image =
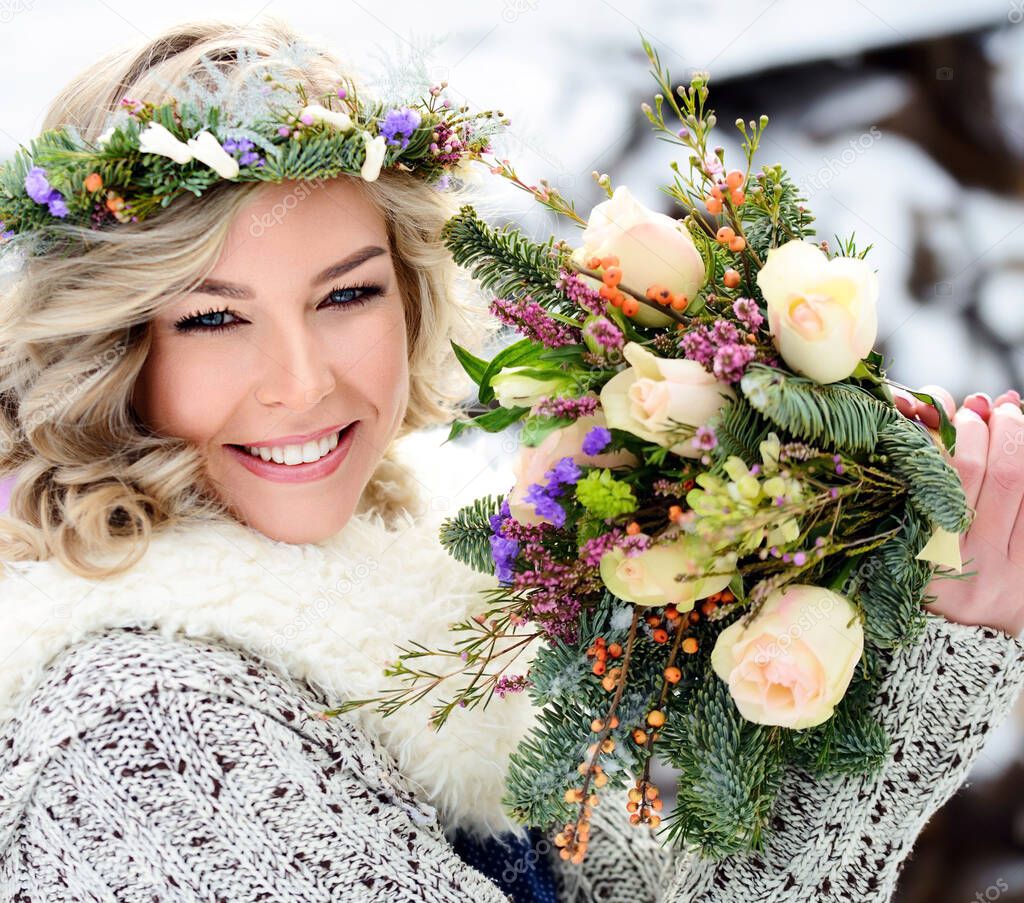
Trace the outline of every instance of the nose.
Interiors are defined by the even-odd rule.
[[[336,388],[336,383],[329,358],[312,328],[305,325],[280,336],[269,349],[264,350],[261,371],[258,375],[255,396],[259,403],[269,406],[280,406],[296,412],[302,412],[316,405]]]

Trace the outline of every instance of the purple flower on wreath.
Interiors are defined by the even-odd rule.
[[[12,230],[4,231],[5,222],[0,221],[0,241],[6,241],[14,237],[16,231]]]
[[[611,434],[609,430],[600,426],[595,426],[585,435],[582,445],[582,451],[588,455],[596,455],[602,452],[611,441]]]
[[[402,149],[407,147],[411,136],[419,126],[422,118],[419,112],[408,107],[390,110],[379,124],[380,134],[384,135],[389,145],[395,146],[400,144]]]
[[[236,139],[230,138],[222,143],[222,147],[226,152],[236,155],[241,152],[241,156],[237,158],[240,165],[254,165],[258,167],[265,165],[265,159],[259,155],[259,153],[253,150],[254,146],[252,141],[246,138]]]
[[[49,212],[54,216],[64,218],[69,212],[64,198],[58,190],[51,187],[47,179],[45,169],[35,165],[26,174],[24,182],[25,189],[29,197],[38,203],[44,203],[48,205]]]

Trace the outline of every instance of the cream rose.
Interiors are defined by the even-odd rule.
[[[816,245],[806,241],[794,240],[769,251],[765,264],[756,278],[767,305],[769,328],[776,347],[786,363],[796,371],[820,383],[831,383],[849,377],[862,359],[871,351],[877,335],[878,279],[869,265],[861,259],[849,257],[828,258]]]
[[[522,375],[534,368],[524,366],[503,368],[491,378],[490,384],[498,402],[502,407],[530,407],[543,397],[565,391],[573,385],[573,380],[564,376],[553,376],[543,379]]]
[[[584,266],[591,257],[617,256],[623,273],[623,283],[642,293],[653,284],[659,284],[693,299],[705,281],[705,263],[683,223],[646,207],[637,201],[626,186],[618,186],[609,199],[596,205],[592,210],[582,237],[583,245],[573,253],[572,260],[579,266]],[[673,319],[641,302],[637,313],[631,319],[643,326],[665,326],[673,323]],[[591,277],[582,276],[584,280],[599,288],[601,283]]]
[[[848,599],[824,587],[796,583],[771,593],[749,627],[744,627],[742,618],[721,632],[710,657],[715,674],[728,683],[730,693],[743,717],[753,722],[799,729],[817,726],[828,719],[846,692],[864,648],[864,633],[858,612]]]
[[[532,483],[546,483],[544,474],[563,457],[571,457],[575,463],[581,466],[610,468],[638,463],[636,457],[627,450],[588,456],[582,452],[582,443],[588,432],[595,426],[606,426],[605,418],[599,413],[577,419],[569,426],[551,431],[538,446],[522,446],[514,468],[515,483],[508,497],[510,514],[519,522],[531,525],[551,522],[535,513],[533,504],[523,501]]]
[[[673,604],[681,611],[691,610],[697,601],[726,588],[735,575],[736,553],[727,553],[716,555],[709,545],[696,534],[684,533],[670,543],[655,544],[631,557],[618,547],[605,553],[600,560],[600,574],[605,586],[618,598],[643,606],[660,606]]]
[[[693,445],[693,435],[680,439],[674,432],[683,424],[696,428],[706,423],[727,401],[736,399],[735,392],[729,384],[720,382],[700,364],[692,360],[659,358],[637,342],[628,342],[623,349],[623,355],[632,366],[615,375],[603,387],[600,394],[601,404],[609,426],[627,431],[641,438],[666,446],[679,456],[699,458],[704,452]]]

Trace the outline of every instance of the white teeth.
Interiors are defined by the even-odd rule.
[[[303,463],[310,463],[318,460],[337,447],[340,437],[340,431],[316,440],[308,442],[302,445],[293,445],[266,447],[245,447],[250,454],[265,461],[271,461],[288,466]]]

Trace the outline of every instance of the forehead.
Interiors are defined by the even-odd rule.
[[[370,243],[388,247],[386,223],[376,204],[355,184],[352,176],[310,181],[291,180],[261,185],[235,216],[217,269],[274,265],[282,262],[303,263],[311,269],[323,267],[325,259],[332,261]]]

